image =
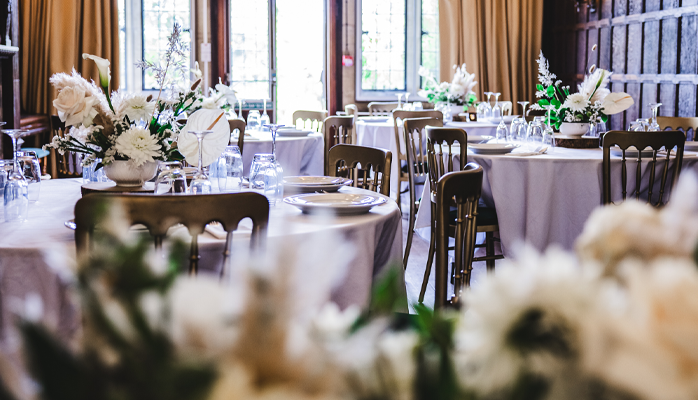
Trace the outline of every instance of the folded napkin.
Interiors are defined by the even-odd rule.
[[[512,156],[523,157],[541,155],[546,153],[549,147],[545,147],[539,150],[530,152],[510,153],[509,153],[505,155]]]

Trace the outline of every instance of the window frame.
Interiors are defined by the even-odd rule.
[[[121,86],[128,92],[133,93],[145,93],[150,94],[157,93],[158,89],[144,89],[143,84],[144,78],[142,70],[134,66],[134,63],[143,59],[143,49],[144,45],[143,30],[143,0],[124,0],[125,12],[125,39],[126,47],[125,51],[126,59],[119,62],[127,63],[126,74],[126,84]],[[193,68],[196,57],[196,16],[195,14],[196,8],[195,0],[189,0],[190,8],[190,35],[191,39],[190,48],[190,68]],[[130,64],[131,68],[127,68]]]
[[[422,24],[422,0],[405,0],[406,4],[405,79],[405,90],[367,90],[362,88],[362,39],[363,34],[362,23],[362,0],[356,0],[355,19],[356,23],[355,52],[356,56],[355,67],[355,95],[356,101],[397,101],[396,94],[410,93],[410,101],[427,101],[417,93],[421,90],[421,80],[418,73],[422,54],[421,44]]]

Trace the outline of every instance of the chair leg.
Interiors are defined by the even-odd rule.
[[[428,282],[430,275],[434,257],[435,251],[435,224],[434,217],[432,217],[429,252],[425,272],[419,297],[419,303],[422,303],[424,298]]]
[[[414,229],[416,218],[417,207],[416,203],[414,186],[412,181],[410,181],[410,213],[409,217],[408,230],[407,241],[404,256],[403,258],[404,262],[404,268],[406,269],[407,265],[412,242],[414,234]]]
[[[491,257],[489,256],[494,256],[494,232],[486,232],[486,239],[485,243],[486,247],[486,256]],[[494,271],[495,265],[495,259],[486,259],[486,267],[488,272]]]

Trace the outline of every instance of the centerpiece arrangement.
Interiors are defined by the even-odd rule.
[[[536,87],[536,97],[540,99],[537,104],[532,105],[531,109],[548,110],[551,125],[565,136],[581,136],[589,132],[590,124],[594,125],[599,122],[606,122],[609,116],[625,111],[634,104],[632,97],[626,93],[622,92],[611,93],[608,86],[612,72],[599,68],[594,65],[590,67],[583,82],[578,86],[578,93],[570,93],[570,86],[562,86],[556,75],[549,71],[549,63],[541,51],[538,59],[539,83]],[[593,45],[592,51],[596,51],[596,45]]]
[[[131,93],[121,89],[110,93],[111,72],[109,60],[83,53],[83,59],[93,59],[99,68],[99,86],[92,81],[88,81],[74,70],[72,74],[58,73],[51,77],[50,82],[59,92],[53,103],[61,120],[69,128],[64,137],[57,136],[44,148],[53,148],[62,154],[67,151],[85,154],[83,165],[95,164],[95,170],[104,167],[105,174],[119,186],[128,187],[140,187],[155,174],[158,162],[181,158],[177,143],[182,130],[182,141],[187,143],[185,156],[197,154],[196,139],[188,140],[188,129],[183,129],[177,120],[200,109],[220,109],[234,103],[234,92],[227,86],[219,84],[209,97],[203,97],[199,78],[189,87],[181,87],[181,82],[188,82],[189,70],[186,60],[189,51],[181,36],[181,27],[175,23],[163,59],[157,62],[141,61],[135,66],[153,72],[159,88],[157,96]],[[222,130],[228,130],[219,134],[227,145],[229,129],[224,118],[220,125]],[[208,119],[207,127],[218,116],[219,112]]]
[[[465,63],[461,66],[453,65],[454,73],[453,78],[451,82],[443,82],[439,83],[431,72],[422,65],[419,70],[419,75],[425,78],[424,88],[420,90],[419,95],[426,98],[431,103],[435,105],[439,104],[448,106],[452,106],[452,115],[456,115],[471,106],[477,101],[477,97],[475,93],[472,89],[478,82],[474,81],[475,75],[467,72]]]

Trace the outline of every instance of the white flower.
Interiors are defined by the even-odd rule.
[[[574,112],[584,112],[589,105],[589,101],[583,94],[579,93],[575,93],[567,97],[565,101],[562,106],[563,108],[567,108]]]
[[[222,105],[220,99],[217,101],[213,96],[211,97],[206,97],[202,99],[201,107],[204,109],[220,109],[221,105]]]
[[[454,75],[453,80],[451,84],[450,91],[458,97],[464,98],[469,93],[473,92],[473,87],[478,83],[474,81],[475,75],[467,72],[465,63],[461,66],[456,68]]]
[[[610,80],[611,72],[603,69],[598,68],[593,73],[586,75],[582,84],[578,85],[578,89],[581,94],[592,103],[602,100],[611,92],[606,88]]]
[[[193,74],[195,78],[195,81],[202,78],[203,74],[199,67],[198,61],[196,62],[195,63],[195,68],[191,69],[191,71]]]
[[[335,303],[331,302],[324,305],[312,321],[313,330],[323,339],[328,340],[336,340],[342,338],[349,333],[349,329],[360,315],[360,309],[356,306],[349,306],[343,312]]]
[[[237,102],[236,93],[231,87],[223,85],[219,77],[219,84],[216,84],[215,88],[217,92],[220,99],[224,99],[229,105],[233,105]]]
[[[97,65],[99,71],[100,85],[104,88],[108,88],[111,78],[110,65],[110,61],[106,59],[92,55],[84,53],[82,55],[83,59],[92,59]]]
[[[80,143],[85,144],[91,136],[94,131],[95,127],[88,127],[83,126],[77,127],[75,126],[70,129],[69,134],[72,137],[78,140]]]
[[[611,93],[606,96],[602,103],[603,110],[604,114],[608,115],[612,115],[617,114],[626,110],[631,107],[635,103],[632,97],[626,93],[622,92],[617,93]]]
[[[160,150],[161,146],[158,142],[157,138],[151,135],[149,131],[143,128],[137,127],[133,127],[123,133],[116,139],[115,148],[122,155],[127,157],[134,162],[135,166],[139,166],[145,163],[154,161],[154,157],[160,157],[162,154]]]
[[[542,85],[546,87],[555,84],[556,75],[549,72],[549,64],[547,60],[544,56],[541,49],[539,56],[537,60],[539,73],[539,80]]]
[[[68,126],[74,126],[80,124],[87,126],[91,125],[94,118],[98,113],[94,107],[99,103],[99,99],[93,96],[86,96],[85,90],[81,87],[65,87],[59,93],[56,99],[54,99],[53,104],[56,109],[61,120]]]
[[[443,82],[439,85],[439,89],[442,91],[444,91],[446,90],[450,87],[450,83],[448,82]]]
[[[155,102],[147,102],[147,96],[140,94],[133,94],[124,99],[123,104],[123,111],[132,123],[141,120],[147,121],[153,113],[155,109]]]

